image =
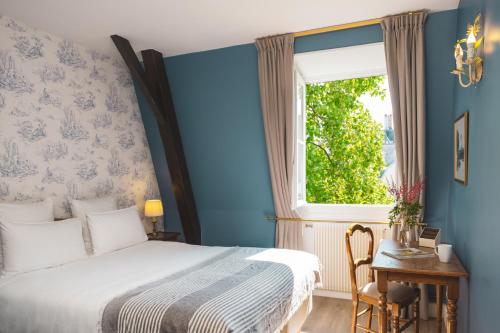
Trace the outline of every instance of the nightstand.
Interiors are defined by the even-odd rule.
[[[179,241],[179,239],[180,233],[176,232],[167,232],[159,231],[157,232],[157,236],[154,240],[152,234],[148,234],[148,240],[170,241]]]

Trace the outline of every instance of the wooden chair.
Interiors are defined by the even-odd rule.
[[[369,269],[369,283],[362,287],[358,287],[356,275],[357,268],[364,265],[371,265],[373,260],[374,238],[372,230],[359,224],[351,224],[347,230],[345,235],[345,239],[350,271],[352,294],[352,325],[351,332],[355,333],[358,328],[367,332],[376,333],[378,332],[371,329],[372,319],[374,307],[378,307],[379,295],[373,272]],[[413,323],[415,323],[415,332],[419,333],[419,312],[420,292],[418,288],[414,288],[399,283],[393,282],[389,284],[387,296],[388,309],[392,314],[392,333],[399,333],[406,329]],[[370,238],[367,257],[355,259],[353,257],[351,246],[351,238],[356,231],[368,234]],[[405,320],[400,319],[401,310],[412,305],[413,315],[411,319]],[[358,317],[367,313],[368,315],[366,326],[358,325]],[[360,301],[368,305],[367,309],[357,313]]]

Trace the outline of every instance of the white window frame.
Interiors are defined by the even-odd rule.
[[[331,204],[309,203],[306,200],[306,157],[305,140],[306,108],[305,83],[313,83],[366,77],[378,75],[387,75],[387,70],[385,69],[366,71],[346,72],[342,73],[341,77],[333,75],[322,77],[321,80],[311,80],[307,82],[302,78],[304,77],[296,66],[294,73],[294,98],[295,130],[294,141],[295,145],[294,174],[294,180],[292,188],[292,206],[299,214],[303,219],[336,221],[343,222],[386,222],[392,205],[380,204],[367,205],[363,204]],[[300,154],[298,133],[303,130],[304,146],[303,154]],[[300,95],[300,87],[303,86],[303,96]],[[300,121],[299,116],[302,112],[303,116]],[[303,175],[303,180],[299,179],[299,175]],[[303,98],[303,104],[300,103],[300,98]],[[302,110],[298,109],[302,106]],[[300,169],[303,168],[302,173]]]
[[[292,209],[298,209],[299,207],[307,205],[306,196],[306,131],[305,127],[306,95],[306,84],[300,71],[295,67],[294,74],[294,126],[295,130],[294,135],[294,150],[295,154],[294,161],[292,195]]]

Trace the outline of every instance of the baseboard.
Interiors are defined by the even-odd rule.
[[[352,294],[350,293],[333,291],[324,289],[317,289],[313,291],[313,295],[316,296],[327,297],[341,299],[349,299],[349,301],[352,297]]]

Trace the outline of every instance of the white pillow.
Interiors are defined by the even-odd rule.
[[[87,253],[87,254],[92,255],[92,247],[91,238],[86,215],[90,213],[103,212],[113,211],[117,209],[117,202],[115,197],[107,197],[103,198],[94,199],[86,200],[71,200],[71,208],[73,217],[78,218],[82,221],[82,227],[83,237]]]
[[[0,229],[2,240],[4,256],[4,266],[3,271],[6,273],[17,273],[30,271],[59,265],[87,257],[82,237],[81,222],[79,219],[68,219],[63,221],[33,224],[17,223],[13,223],[4,221],[0,222]]]
[[[27,202],[11,203],[0,203],[0,221],[8,221],[18,223],[38,223],[42,222],[45,223],[49,221],[54,221],[53,202],[52,198],[47,198],[42,201],[25,203]]]
[[[87,220],[91,236],[94,256],[114,251],[147,241],[148,238],[138,213],[137,207],[133,206],[128,208],[109,212],[97,213],[91,213],[87,214]]]
[[[54,221],[53,204],[53,200],[50,198],[46,198],[45,200],[37,202],[32,202],[4,203],[0,203],[0,221],[4,221],[16,223],[45,223],[50,221]],[[0,274],[3,267],[2,242],[0,236]]]

